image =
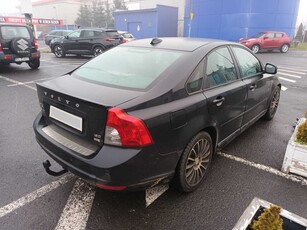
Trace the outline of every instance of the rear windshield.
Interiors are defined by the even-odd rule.
[[[161,75],[161,73],[165,70],[184,54],[183,52],[157,49],[151,49],[135,47],[116,47],[104,53],[93,59],[73,72],[72,76],[92,81],[92,82],[116,87],[142,90],[146,88]]]
[[[106,31],[106,33],[109,37],[116,38],[114,37],[119,37],[119,35],[117,31]]]
[[[3,39],[12,39],[17,37],[21,37],[29,39],[31,38],[29,31],[26,27],[16,26],[17,27],[11,26],[1,26],[1,34]]]

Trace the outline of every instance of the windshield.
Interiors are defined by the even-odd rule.
[[[256,34],[251,37],[252,38],[258,38],[265,34],[265,32],[260,32]]]
[[[160,76],[162,72],[175,62],[179,57],[183,55],[183,52],[165,50],[134,47],[116,47],[100,55],[79,68],[73,72],[72,76],[98,83],[105,84],[112,86],[119,87],[137,89],[145,89]]]
[[[28,29],[26,27],[18,26],[1,26],[1,34],[3,39],[12,39],[17,37],[21,37],[29,39],[31,38]]]

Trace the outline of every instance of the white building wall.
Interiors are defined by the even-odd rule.
[[[74,25],[75,23],[76,18],[77,18],[80,6],[80,2],[74,1],[65,0],[63,1],[56,1],[44,3],[37,5],[33,4],[33,18],[37,18],[60,19],[64,21],[64,24],[70,25]]]

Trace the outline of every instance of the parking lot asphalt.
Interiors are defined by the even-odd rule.
[[[45,173],[41,163],[46,159],[50,160],[35,140],[32,124],[36,115],[40,110],[36,94],[35,82],[54,78],[72,70],[90,59],[90,57],[79,58],[72,56],[62,59],[56,59],[52,53],[42,53],[40,69],[36,71],[30,70],[26,64],[0,67],[0,176],[0,229],[169,229],[173,228],[184,229],[231,229],[255,196],[281,206],[285,209],[307,219],[307,188],[306,179],[302,179],[297,182],[273,172],[280,171],[287,143],[293,131],[292,125],[296,118],[302,116],[307,110],[307,52],[290,51],[286,54],[261,52],[257,55],[264,63],[268,62],[278,65],[278,75],[283,86],[279,108],[274,119],[269,122],[260,120],[224,148],[221,154],[214,155],[213,164],[206,181],[198,190],[190,194],[182,194],[169,189],[150,205],[146,208],[145,191],[133,193],[116,193],[94,188],[84,183],[74,176],[69,174],[59,178],[54,178]],[[60,169],[52,160],[53,169]],[[265,172],[265,166],[270,169]],[[246,164],[239,160],[244,159]]]

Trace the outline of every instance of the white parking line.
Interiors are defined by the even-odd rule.
[[[33,83],[40,81],[48,80],[49,79],[54,79],[52,78],[41,78],[43,79],[38,79],[34,81],[22,82],[17,83],[8,85],[6,86],[11,87],[25,85]]]
[[[280,72],[277,73],[285,76],[287,76],[297,78],[299,78],[300,80],[301,76],[299,76],[291,74]]]
[[[282,65],[277,67],[279,68],[291,70],[298,71],[303,71],[307,72],[307,69],[303,68],[305,67],[297,67],[293,66],[291,67]]]
[[[17,81],[12,79],[1,76],[0,75],[0,79],[2,79],[15,84],[20,84],[21,83],[22,85],[22,82]],[[36,91],[38,90],[34,87],[27,85],[23,85],[23,86],[31,89],[35,91]]]
[[[302,177],[291,174],[287,174],[280,171],[274,168],[261,164],[246,160],[247,159],[242,158],[232,155],[220,152],[217,153],[217,154],[226,158],[239,162],[244,164],[258,169],[281,177],[301,184],[305,186],[307,185],[307,179],[306,179]]]
[[[284,68],[280,68],[280,70],[287,72],[298,74],[302,75],[306,75],[306,73],[302,72],[295,71],[286,69]],[[278,72],[279,74],[279,71]]]
[[[147,189],[146,188],[145,194],[146,208],[150,205],[157,199],[165,192],[169,189],[169,185],[167,184],[163,185],[157,186]]]
[[[87,222],[92,206],[95,195],[95,187],[92,186],[85,182],[80,179],[78,179],[75,184],[73,189],[69,197],[65,207],[62,213],[59,221],[55,229],[56,230],[83,230],[86,228]]]
[[[289,79],[281,77],[278,77],[279,79],[290,82],[295,83],[297,81]]]
[[[41,197],[47,193],[55,189],[64,184],[65,184],[71,180],[73,176],[72,177],[71,173],[60,178],[59,180],[51,182],[50,184],[46,185],[31,193],[30,193],[23,197],[1,208],[0,209],[0,218],[1,218],[19,208]]]

